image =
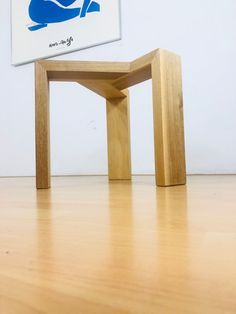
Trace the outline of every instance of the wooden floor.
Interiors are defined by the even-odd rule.
[[[109,184],[106,177],[75,177],[53,178],[53,189],[35,191],[33,178],[0,178],[0,314],[142,314],[236,314],[236,176],[193,176],[188,178],[188,185],[168,188],[155,188],[154,177],[134,177],[132,184],[128,182],[113,182]]]

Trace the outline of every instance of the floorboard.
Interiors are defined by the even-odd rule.
[[[0,178],[0,314],[160,314],[236,314],[236,176],[189,176],[187,186],[156,188],[154,176],[138,176],[133,178],[133,182],[121,181],[108,183],[107,177],[59,177],[53,178],[51,190],[36,190],[34,178]]]

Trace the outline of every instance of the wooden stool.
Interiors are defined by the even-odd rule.
[[[153,95],[154,138],[155,152],[156,185],[161,186],[168,186],[186,184],[184,137],[181,65],[180,57],[168,51],[162,49],[158,49],[132,62],[95,62],[73,61],[39,61],[35,63],[36,77],[36,183],[37,189],[46,189],[50,187],[50,157],[49,102],[49,81],[75,81],[106,99],[108,144],[109,180],[131,180],[131,175],[129,108],[129,93],[127,88],[152,78]]]

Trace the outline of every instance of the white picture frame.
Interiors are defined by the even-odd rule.
[[[23,0],[12,0],[12,65],[18,65],[34,61],[35,60],[47,58],[66,53],[122,39],[121,38],[120,7],[120,0]]]

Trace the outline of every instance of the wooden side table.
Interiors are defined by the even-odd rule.
[[[132,62],[100,62],[68,61],[36,61],[35,66],[36,102],[36,185],[38,189],[46,189],[50,187],[50,147],[49,112],[49,81],[70,81],[77,82],[106,99],[108,146],[109,180],[131,180],[129,105],[129,95],[128,88],[146,80],[152,79],[153,95],[154,136],[155,154],[156,184],[162,186],[182,185],[186,183],[183,112],[181,65],[180,57],[173,53],[162,49],[158,49]]]

